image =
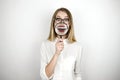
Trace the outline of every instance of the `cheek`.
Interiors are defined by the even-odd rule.
[[[58,23],[54,23],[54,28],[57,24]]]
[[[69,30],[69,24],[67,24],[68,28]]]

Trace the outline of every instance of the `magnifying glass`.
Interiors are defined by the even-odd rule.
[[[62,37],[62,36],[66,34],[68,31],[68,26],[65,24],[57,24],[55,27],[55,31],[60,37],[61,39]]]

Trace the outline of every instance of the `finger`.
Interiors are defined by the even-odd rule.
[[[62,49],[65,47],[63,46],[59,47]]]
[[[59,38],[58,37],[57,42],[62,42],[63,40]]]
[[[60,44],[60,46],[64,46],[64,44]]]
[[[59,39],[59,42],[63,42],[63,40],[61,39]]]
[[[64,45],[64,43],[63,42],[59,42],[59,45]]]
[[[57,39],[57,42],[59,42],[59,39]]]
[[[63,45],[65,44],[61,43],[62,46],[65,46]]]

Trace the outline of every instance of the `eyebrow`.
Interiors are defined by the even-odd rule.
[[[65,18],[70,18],[67,16],[65,16]],[[55,16],[59,18],[61,17],[59,16]]]

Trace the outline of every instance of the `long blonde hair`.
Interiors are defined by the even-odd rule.
[[[59,11],[63,11],[63,12],[67,13],[67,14],[69,18],[69,30],[67,34],[67,38],[70,44],[71,43],[76,42],[75,35],[74,34],[73,21],[71,12],[67,9],[65,8],[61,8],[57,9],[54,13],[52,17],[50,29],[50,31],[48,39],[50,41],[56,40],[55,39],[57,36],[56,32],[55,34],[54,24],[56,16]]]

